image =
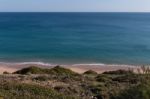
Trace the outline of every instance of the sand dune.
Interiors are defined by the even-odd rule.
[[[78,73],[82,73],[88,70],[92,70],[97,72],[100,73],[107,71],[111,71],[121,69],[125,70],[129,69],[133,69],[135,72],[137,69],[138,68],[141,66],[124,65],[117,65],[101,64],[77,64],[75,65],[59,65],[61,66],[72,70],[73,71],[77,72]],[[14,63],[0,63],[0,72],[1,74],[5,71],[12,73],[13,72],[19,69],[20,69],[31,66],[36,66],[44,68],[51,68],[55,66],[57,65],[40,64],[42,63],[39,64],[35,63],[23,63],[25,64],[19,63],[21,64],[17,63],[18,64]]]

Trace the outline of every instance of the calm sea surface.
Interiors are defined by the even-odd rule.
[[[63,63],[71,64],[82,63],[103,63],[114,64],[112,63],[121,64],[150,64],[150,13],[0,13],[0,62],[35,62]]]

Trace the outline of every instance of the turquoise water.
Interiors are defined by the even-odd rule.
[[[150,13],[0,13],[0,62],[22,62],[26,61],[32,62],[32,61],[36,62],[40,61],[42,62],[57,63],[77,64],[75,63],[92,63],[125,64],[150,64]]]

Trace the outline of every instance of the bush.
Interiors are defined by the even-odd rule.
[[[111,77],[107,76],[109,75],[99,74],[96,78],[97,81],[102,82],[110,82],[112,80]]]
[[[89,70],[85,72],[82,74],[91,75],[97,75],[97,72],[96,72],[92,70]]]
[[[143,83],[139,85],[128,89],[121,92],[117,97],[113,98],[114,99],[150,99],[150,83],[144,83],[146,84]]]
[[[45,69],[37,67],[32,66],[30,67],[19,70],[13,73],[16,74],[46,74],[59,75],[75,75],[78,74],[68,69],[60,67],[61,66],[57,66],[51,69]]]
[[[127,70],[118,70],[114,71],[107,71],[102,74],[116,74],[120,75],[125,74],[133,74],[133,71]]]
[[[48,88],[36,85],[21,84],[17,83],[6,83],[4,84],[0,84],[0,96],[1,96],[5,99],[74,99],[74,97],[68,96],[61,94],[60,94],[53,90]]]
[[[24,68],[13,73],[16,74],[43,74],[44,73],[44,69],[33,66],[26,68]]]
[[[132,84],[136,84],[141,81],[141,77],[140,76],[135,74],[131,75],[130,73],[130,75],[126,74],[128,75],[119,76],[112,79],[114,81],[121,82],[119,83],[124,82]]]
[[[68,69],[58,66],[55,67],[47,71],[49,75],[50,74],[61,75],[76,75],[78,74],[74,72],[69,69]]]
[[[3,74],[11,74],[9,72],[5,71],[4,70]]]
[[[50,78],[47,76],[39,76],[35,78],[34,79],[34,80],[43,81],[48,81]]]

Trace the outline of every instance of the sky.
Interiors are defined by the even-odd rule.
[[[150,12],[150,0],[0,0],[0,12]]]

